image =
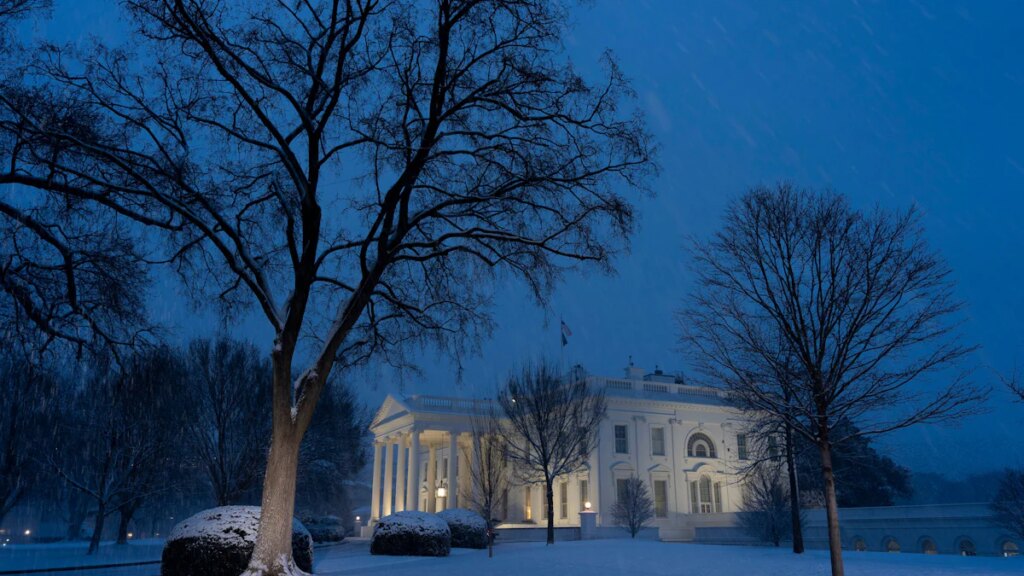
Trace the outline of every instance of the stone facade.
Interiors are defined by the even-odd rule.
[[[740,423],[740,413],[727,404],[722,390],[686,385],[680,378],[630,367],[622,378],[587,376],[589,385],[605,390],[609,412],[600,427],[597,449],[590,455],[587,467],[560,479],[554,485],[554,511],[545,511],[542,485],[516,485],[500,505],[500,514],[506,526],[546,525],[546,514],[553,513],[556,527],[576,527],[588,501],[596,516],[597,526],[609,526],[618,483],[635,474],[645,481],[655,502],[656,516],[652,523],[666,539],[685,539],[692,531],[690,517],[735,512],[742,507],[742,488],[736,471],[748,451]],[[438,511],[459,506],[473,488],[468,467],[475,465],[473,455],[479,448],[479,439],[473,436],[473,417],[488,414],[494,405],[488,400],[416,395],[404,397],[388,396],[370,426],[375,439],[371,520],[402,510]]]

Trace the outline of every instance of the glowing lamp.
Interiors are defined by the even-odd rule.
[[[26,529],[24,532],[24,535],[27,536],[31,535],[31,531],[30,529]]]
[[[584,508],[588,511],[591,510],[592,506],[592,505],[590,501],[586,501],[584,504]]]
[[[439,498],[445,498],[447,495],[447,491],[444,487],[440,487],[437,489],[436,496]]]

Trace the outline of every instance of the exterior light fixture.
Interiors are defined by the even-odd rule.
[[[134,536],[132,532],[128,532],[127,534],[127,538],[130,539]]]
[[[24,532],[24,535],[27,536],[31,535],[31,531],[30,529],[26,529]]]
[[[584,504],[584,506],[585,510],[590,511],[592,507],[592,505],[590,501],[586,501]]]
[[[444,498],[447,496],[447,492],[446,488],[442,487],[437,488],[436,496],[439,498]]]
[[[360,516],[356,516],[355,520],[358,522],[362,521]]]

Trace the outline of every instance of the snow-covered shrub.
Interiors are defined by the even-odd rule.
[[[446,556],[450,553],[451,543],[451,533],[447,523],[436,515],[418,511],[403,511],[381,518],[374,528],[371,540],[370,554],[383,555],[403,555]]]
[[[261,509],[257,506],[226,506],[206,510],[190,517],[176,525],[169,536],[162,553],[161,576],[237,576],[246,569],[254,547]],[[292,551],[295,563],[303,571],[312,572],[312,536],[298,520],[292,520]]]
[[[455,508],[443,511],[437,514],[447,523],[451,533],[451,546],[458,548],[473,548],[482,549],[487,547],[487,521],[480,515],[468,509]]]
[[[302,523],[310,533],[314,542],[319,543],[339,542],[345,539],[346,534],[346,530],[340,518],[332,515],[325,516],[306,516],[302,518]]]

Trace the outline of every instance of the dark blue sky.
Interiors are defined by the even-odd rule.
[[[451,364],[443,358],[425,357],[426,380],[405,379],[405,391],[485,396],[514,364],[526,358],[558,354],[558,317],[563,317],[574,333],[566,353],[595,373],[618,374],[631,354],[639,366],[685,369],[673,315],[691,284],[682,248],[686,236],[712,233],[727,202],[750,186],[786,179],[807,187],[830,187],[849,196],[856,206],[920,207],[929,239],[948,259],[967,305],[965,334],[980,347],[978,380],[995,381],[985,365],[1008,372],[1018,357],[1024,367],[1023,231],[1024,206],[1024,6],[1008,2],[861,2],[598,1],[576,10],[566,48],[581,70],[594,70],[601,53],[609,47],[632,80],[661,149],[662,175],[655,184],[658,196],[640,204],[641,226],[630,255],[620,259],[616,277],[593,275],[567,278],[545,311],[536,309],[519,286],[510,287],[496,297],[499,327],[479,358],[466,360],[463,383],[456,385]],[[1024,463],[1018,429],[1024,421],[1024,405],[1009,405],[1009,396],[997,388],[989,414],[963,422],[957,429],[925,427],[893,434],[882,444],[909,467],[955,475]],[[120,29],[107,2],[58,2],[53,21],[36,28],[40,35],[74,40],[87,31],[115,37]],[[362,396],[372,404],[399,387],[397,376],[382,369],[378,386],[366,386]],[[183,307],[162,298],[161,317],[179,318]],[[266,343],[265,331],[239,330]]]

